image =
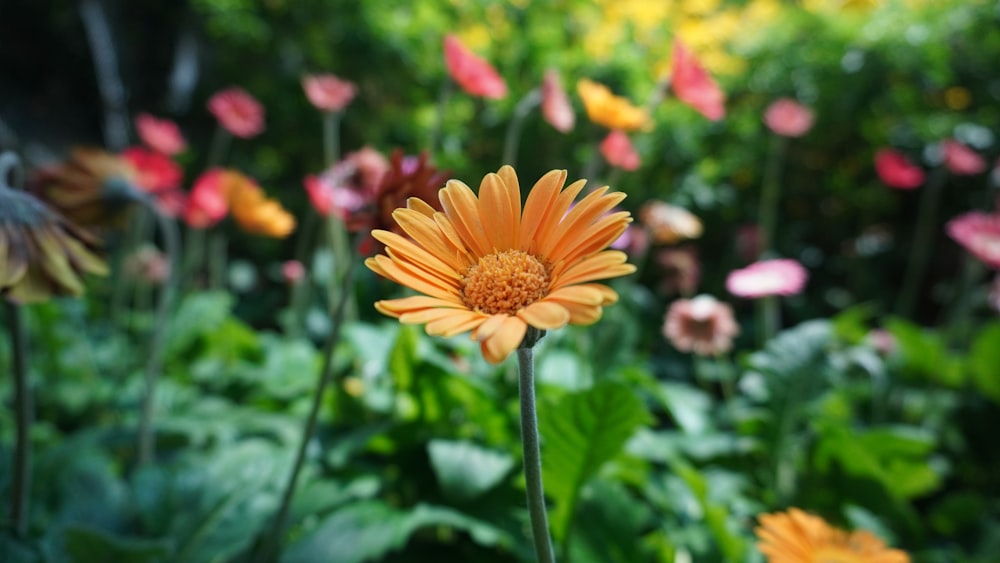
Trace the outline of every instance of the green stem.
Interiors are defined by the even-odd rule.
[[[777,135],[772,135],[768,159],[763,180],[762,192],[759,204],[758,217],[760,224],[760,244],[762,256],[773,250],[776,219],[780,198],[781,187],[780,182],[780,177],[786,146],[787,138]]]
[[[440,132],[443,127],[445,112],[451,92],[452,86],[452,80],[448,78],[443,82],[439,91],[436,114],[429,133],[426,149],[430,154],[434,152],[439,140]]]
[[[950,341],[963,349],[967,349],[970,343],[970,334],[973,328],[972,315],[974,307],[974,288],[985,272],[985,266],[977,259],[967,252],[963,258],[962,276],[958,285],[954,303],[948,321],[948,333]]]
[[[179,282],[180,246],[180,238],[176,223],[160,213],[152,199],[147,198],[142,200],[153,215],[162,234],[170,266],[170,272],[160,292],[155,321],[151,338],[148,363],[146,367],[145,386],[140,415],[138,438],[138,465],[144,465],[153,459],[155,451],[155,437],[152,423],[155,400],[155,393],[161,370],[166,333],[169,326],[171,310],[176,297]]]
[[[521,420],[521,430],[527,497],[527,503],[538,563],[554,563],[555,559],[548,526],[543,484],[539,434],[537,423],[534,382],[534,359],[532,346],[522,346],[518,351],[520,410]],[[528,331],[538,331],[530,327]],[[528,334],[526,341],[533,335]]]
[[[311,407],[304,426],[302,438],[297,451],[290,476],[284,490],[271,530],[267,532],[262,547],[253,559],[258,562],[269,562],[278,560],[281,554],[282,540],[289,514],[292,499],[304,464],[308,446],[315,432],[319,413],[326,390],[333,381],[333,354],[340,337],[344,322],[348,290],[353,279],[355,261],[351,260],[344,276],[341,298],[332,314],[333,327],[324,347],[321,374],[312,398]]]
[[[759,347],[765,346],[767,342],[777,334],[780,326],[780,304],[778,296],[767,296],[757,300],[756,305],[758,320],[757,324],[758,330]]]
[[[220,229],[216,229],[209,235],[208,242],[208,248],[209,262],[208,266],[209,274],[209,288],[212,290],[218,290],[223,289],[226,285],[226,274],[228,266],[228,235]]]
[[[27,530],[27,526],[31,483],[31,449],[30,436],[32,421],[32,401],[27,372],[27,349],[24,326],[20,306],[9,302],[5,302],[8,323],[12,344],[12,372],[15,396],[14,400],[16,420],[15,446],[11,487],[10,508],[10,519],[15,533],[19,536],[24,536]]]
[[[896,314],[905,318],[911,317],[916,303],[919,288],[925,276],[930,258],[933,254],[933,235],[941,193],[947,177],[946,169],[942,166],[935,171],[925,187],[921,196],[916,223],[916,227],[910,250],[910,256],[903,280],[903,284],[896,303],[895,310]]]
[[[299,232],[294,256],[306,269],[306,276],[292,287],[289,307],[291,312],[289,323],[287,329],[291,337],[295,338],[304,333],[305,321],[312,289],[313,281],[311,270],[311,262],[309,258],[315,250],[314,242],[319,216],[314,210],[308,208],[303,225]]]
[[[532,109],[539,105],[541,101],[541,90],[536,88],[528,92],[518,103],[515,107],[512,118],[509,122],[505,138],[503,157],[501,163],[516,166],[519,143],[525,119]]]
[[[326,219],[334,268],[328,286],[328,306],[332,307],[336,303],[346,300],[345,309],[345,319],[351,321],[357,318],[357,309],[351,297],[351,287],[342,283],[354,261],[354,257],[350,250],[346,225],[342,220],[333,213]],[[323,137],[324,157],[328,166],[332,166],[340,158],[339,135],[340,112],[323,114]],[[344,294],[340,296],[336,295],[339,281],[343,287]]]

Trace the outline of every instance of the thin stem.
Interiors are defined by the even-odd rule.
[[[340,112],[325,112],[322,119],[323,127],[323,139],[324,161],[326,166],[332,166],[339,158],[340,151],[339,142],[339,136]]]
[[[144,465],[153,459],[155,451],[155,437],[152,423],[156,389],[162,366],[162,360],[165,337],[170,321],[170,313],[176,296],[179,279],[180,238],[176,223],[159,212],[152,200],[144,197],[143,202],[153,215],[162,234],[170,266],[170,272],[160,292],[155,321],[150,343],[149,358],[146,368],[144,395],[141,408],[138,438],[138,465]]]
[[[305,319],[313,286],[310,257],[315,249],[314,242],[319,216],[314,210],[308,208],[302,228],[300,229],[295,251],[295,259],[306,267],[306,276],[292,287],[289,307],[290,311],[289,324],[287,328],[290,336],[294,338],[302,334],[305,326]]]
[[[521,432],[528,507],[538,563],[554,563],[555,558],[548,527],[544,491],[542,479],[542,469],[539,434],[537,423],[534,382],[534,364],[533,347],[518,348],[520,412],[521,418]],[[537,330],[529,327],[529,331]]]
[[[772,135],[768,159],[763,180],[762,192],[759,204],[758,219],[760,223],[761,235],[760,246],[762,255],[774,250],[774,238],[777,212],[780,200],[781,187],[780,182],[780,177],[786,146],[787,138],[777,135]]]
[[[539,105],[541,101],[541,90],[536,88],[528,92],[518,103],[515,107],[512,118],[509,122],[505,138],[503,157],[501,162],[512,166],[516,165],[517,156],[520,138],[525,119],[532,109]]]
[[[15,533],[20,536],[24,536],[27,528],[31,482],[31,448],[30,437],[33,407],[27,372],[27,349],[24,326],[19,305],[5,302],[8,323],[12,344],[12,371],[15,395],[14,400],[16,420],[15,446],[11,490],[10,518]]]
[[[209,262],[208,266],[209,272],[209,289],[214,290],[224,289],[226,283],[226,274],[228,266],[228,235],[220,229],[216,229],[209,235],[208,244],[208,248]]]
[[[271,530],[267,533],[262,546],[254,560],[260,562],[274,561],[280,558],[282,538],[288,518],[292,500],[305,460],[307,450],[316,428],[319,413],[326,390],[333,381],[333,354],[339,340],[344,321],[348,290],[353,280],[355,260],[350,260],[342,282],[341,298],[332,314],[333,327],[323,349],[323,362],[320,376],[312,398],[311,407],[304,426],[302,438],[298,448],[290,476],[283,493]]]
[[[350,320],[356,319],[357,309],[351,297],[350,286],[343,285],[343,295],[338,296],[337,284],[347,278],[347,270],[352,267],[354,258],[350,251],[346,223],[334,214],[330,214],[326,221],[328,229],[330,247],[335,267],[327,288],[328,294],[328,307],[345,300],[345,319]],[[340,121],[340,112],[332,112],[323,114],[323,139],[324,157],[328,166],[332,166],[340,157],[339,127]],[[345,262],[349,263],[346,268],[342,266]]]
[[[909,259],[903,281],[902,287],[897,300],[895,310],[896,314],[905,318],[911,317],[916,303],[919,288],[925,276],[930,257],[933,253],[933,234],[940,197],[947,175],[946,169],[942,166],[935,171],[922,192],[919,205],[915,231],[911,246]]]
[[[428,138],[426,149],[430,154],[435,151],[443,125],[445,112],[452,89],[452,81],[449,77],[444,80],[439,91],[436,114]]]
[[[757,326],[758,332],[759,346],[762,347],[772,338],[776,335],[780,327],[780,304],[778,296],[767,296],[757,300],[756,305],[758,320]]]

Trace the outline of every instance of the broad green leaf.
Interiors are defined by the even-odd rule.
[[[895,338],[904,366],[909,373],[925,378],[929,381],[950,387],[962,386],[965,378],[962,372],[962,361],[949,353],[944,339],[937,333],[901,319],[894,318],[886,321],[886,327]]]
[[[678,459],[674,459],[671,464],[671,468],[677,476],[683,480],[693,493],[699,504],[706,523],[720,552],[724,555],[727,561],[739,561],[746,550],[745,540],[730,525],[730,515],[725,505],[713,501],[710,497],[711,484],[707,478],[693,467]]]
[[[582,489],[604,464],[618,454],[635,431],[650,418],[639,397],[628,387],[617,383],[602,383],[589,390],[566,395],[555,404],[543,406],[539,411],[540,426],[542,437],[543,477],[548,495],[556,502],[552,517],[553,536],[560,540],[566,534],[574,513],[576,504]]]
[[[711,398],[703,391],[687,384],[675,382],[661,382],[655,393],[670,413],[677,425],[685,432],[691,434],[701,434],[710,428],[713,404]]]
[[[182,302],[169,327],[165,347],[168,356],[180,353],[189,347],[203,335],[211,333],[219,329],[229,316],[233,302],[233,296],[227,292],[218,291],[195,293],[190,295]]]
[[[80,526],[74,526],[65,529],[65,550],[73,563],[91,563],[101,561],[120,563],[142,563],[163,561],[169,554],[171,542],[167,540],[151,540],[116,537],[101,531]]]
[[[596,478],[581,497],[579,514],[575,521],[575,531],[571,538],[572,561],[578,563],[634,562],[647,560],[639,540],[643,530],[648,528],[652,514],[651,509],[637,499],[620,483]]]
[[[982,330],[976,338],[970,350],[969,365],[973,383],[979,391],[996,402],[1000,402],[1000,323],[993,323]]]
[[[341,510],[334,512],[287,549],[282,559],[282,563],[310,563],[321,560],[327,563],[358,563],[380,560],[388,554],[404,547],[414,532],[426,526],[445,526],[466,532],[478,543],[486,546],[511,545],[511,538],[504,532],[488,524],[447,508],[424,505],[419,505],[411,510],[401,510],[379,501],[372,500],[350,504]]]
[[[497,485],[510,471],[514,465],[514,459],[508,454],[487,449],[470,442],[463,442],[439,440],[432,440],[428,445],[429,457],[439,484],[446,496],[459,501],[466,501],[474,499]]]

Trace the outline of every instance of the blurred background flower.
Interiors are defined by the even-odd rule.
[[[732,271],[726,278],[726,288],[731,294],[746,298],[756,298],[780,295],[786,296],[800,293],[803,289],[808,278],[807,270],[798,262],[790,259],[771,259],[754,263],[744,268]]]
[[[303,89],[310,103],[318,109],[327,112],[336,112],[341,111],[352,101],[356,94],[356,87],[354,83],[340,78],[332,74],[320,74],[318,75],[307,75],[302,78]]]
[[[446,65],[451,78],[469,95],[493,99],[503,99],[507,94],[507,85],[498,72],[484,59],[480,57],[467,48],[457,36],[449,34],[444,37],[444,53]]]
[[[140,139],[148,148],[167,156],[174,156],[184,151],[187,147],[187,143],[176,123],[170,120],[157,118],[147,113],[139,113],[135,119],[135,126]]]
[[[664,336],[681,352],[691,352],[703,356],[716,356],[730,351],[733,339],[740,331],[730,306],[708,295],[700,295],[692,299],[679,299],[672,302],[668,310],[663,327]]]
[[[207,105],[210,112],[224,129],[234,136],[242,138],[252,138],[263,132],[265,127],[265,109],[256,99],[243,89],[236,87],[231,87],[215,94],[208,100]]]

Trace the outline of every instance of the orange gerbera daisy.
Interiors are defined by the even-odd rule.
[[[631,274],[636,268],[626,262],[626,253],[605,249],[622,234],[632,220],[628,212],[608,212],[625,198],[625,193],[608,193],[607,186],[592,192],[570,209],[572,202],[584,187],[585,179],[564,187],[567,171],[553,170],[544,175],[531,190],[522,210],[519,183],[513,167],[506,166],[482,179],[478,197],[465,183],[452,179],[438,192],[443,212],[416,198],[407,199],[407,207],[395,210],[393,217],[408,237],[377,229],[371,235],[386,246],[386,254],[367,259],[366,265],[380,275],[425,295],[376,302],[376,309],[407,324],[425,324],[428,335],[452,336],[471,330],[472,339],[479,342],[486,361],[497,365],[521,344],[530,326],[543,331],[571,324],[588,325],[601,318],[602,307],[616,302],[619,296],[607,286],[589,282]]]
[[[754,531],[759,539],[758,548],[767,558],[769,563],[909,563],[910,559],[906,553],[900,550],[888,548],[883,541],[870,532],[863,530],[849,532],[833,527],[821,518],[792,507],[788,512],[761,515],[759,519],[761,525]]]

